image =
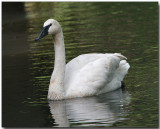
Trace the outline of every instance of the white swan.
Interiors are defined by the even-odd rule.
[[[53,36],[54,45],[55,53],[55,61],[54,70],[51,77],[50,82],[48,93],[48,99],[51,100],[56,100],[67,99],[71,98],[89,96],[96,95],[111,91],[112,91],[121,87],[121,82],[127,73],[130,66],[126,61],[126,57],[122,55],[117,53],[111,54],[105,53],[107,54],[87,54],[81,55],[71,60],[70,62],[66,64],[65,61],[65,50],[63,34],[62,29],[60,25],[56,20],[52,19],[49,19],[44,23],[43,28],[40,34],[36,39],[36,41],[37,41],[45,36],[49,34]]]

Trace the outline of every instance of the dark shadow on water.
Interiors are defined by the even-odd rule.
[[[14,127],[23,126],[23,121],[25,122],[26,118],[24,114],[25,114],[22,110],[23,104],[23,100],[27,98],[28,94],[30,94],[31,90],[30,83],[29,81],[31,76],[30,75],[29,67],[28,50],[28,46],[27,42],[28,34],[26,31],[28,22],[26,18],[25,19],[24,3],[20,2],[2,2],[2,55],[2,87],[2,111],[3,109],[2,116],[2,126],[5,127]]]

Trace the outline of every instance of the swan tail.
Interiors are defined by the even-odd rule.
[[[114,55],[118,57],[119,58],[121,59],[119,60],[127,60],[127,58],[120,53],[114,53]]]
[[[117,78],[119,81],[123,81],[124,78],[126,74],[127,74],[130,67],[129,62],[128,64],[126,60],[121,60],[119,66],[116,71],[116,74]]]

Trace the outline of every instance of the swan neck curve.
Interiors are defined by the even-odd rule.
[[[65,68],[64,70],[66,62],[65,61],[65,47],[64,42],[63,33],[61,30],[61,32],[55,35],[54,40],[54,44],[55,56],[54,71],[58,74],[59,73],[60,75],[60,72],[64,72]]]
[[[48,95],[48,99],[53,100],[63,99],[64,97],[64,83],[65,67],[66,64],[65,59],[65,48],[63,34],[62,30],[54,36],[53,37],[54,47],[55,53],[55,57],[54,70],[51,77],[49,89]]]

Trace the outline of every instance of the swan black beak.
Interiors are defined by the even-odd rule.
[[[39,35],[35,40],[36,41],[37,41],[42,38],[46,36],[47,34],[48,36],[48,31],[50,26],[51,26],[51,24],[46,26],[42,28],[42,30]]]

